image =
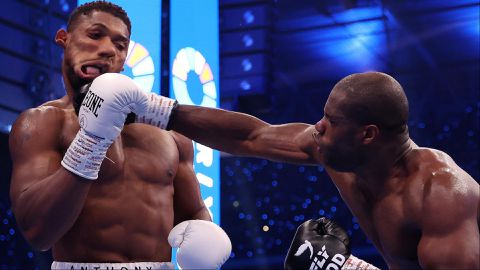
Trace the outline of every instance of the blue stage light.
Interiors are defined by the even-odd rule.
[[[251,10],[246,10],[243,15],[244,22],[247,24],[252,24],[255,20],[255,16]]]
[[[245,60],[242,60],[241,64],[243,68],[243,71],[247,72],[251,70],[253,65],[252,66],[252,62],[247,58],[243,59]]]
[[[244,45],[244,47],[249,47],[253,46],[254,42],[254,40],[250,34],[246,34],[242,36],[242,41]]]

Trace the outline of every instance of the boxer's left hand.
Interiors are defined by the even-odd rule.
[[[380,270],[380,269],[350,254],[350,241],[347,232],[336,223],[324,217],[316,220],[308,220],[299,226],[295,234],[294,238],[288,251],[284,266],[285,270],[306,269],[310,269],[321,270],[325,269],[360,270]]]
[[[349,238],[345,230],[334,222],[323,217],[316,220],[308,220],[299,226],[289,249],[284,264],[285,270],[304,269],[341,269],[350,255]]]
[[[203,220],[189,220],[181,223],[174,227],[169,234],[168,239],[169,244],[173,247],[178,247],[177,256],[178,265],[183,269],[217,269],[224,264],[230,255],[232,247],[230,240],[226,233],[219,226],[212,222]]]

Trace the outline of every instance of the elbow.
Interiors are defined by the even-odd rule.
[[[21,209],[12,207],[19,231],[21,232],[24,238],[34,249],[42,251],[46,251],[52,247],[56,240],[51,234],[52,229],[49,229],[47,224],[44,224],[37,219],[31,219],[27,218],[27,214],[23,211],[18,211]]]
[[[50,249],[53,246],[54,242],[53,240],[46,237],[40,233],[35,233],[31,231],[27,231],[23,234],[28,243],[35,249],[41,251],[46,251]]]
[[[44,251],[48,250],[54,245],[55,241],[54,237],[49,236],[47,230],[46,230],[39,225],[34,226],[30,226],[28,229],[20,224],[19,223],[19,227],[24,237],[31,246],[35,249],[40,251]]]

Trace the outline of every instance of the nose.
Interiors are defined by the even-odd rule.
[[[326,125],[324,117],[318,121],[315,125],[315,127],[316,131],[320,134],[318,135],[322,135],[324,134],[326,129]]]
[[[115,46],[111,41],[110,39],[106,38],[105,38],[100,42],[99,46],[99,50],[98,52],[99,56],[107,58],[112,57],[115,55]]]
[[[316,144],[320,144],[320,138],[325,132],[325,125],[322,117],[322,119],[315,124],[315,128],[316,130],[312,135],[313,138]]]

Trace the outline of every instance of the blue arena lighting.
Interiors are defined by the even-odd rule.
[[[252,24],[255,20],[255,16],[252,12],[251,10],[246,10],[243,15],[243,18],[246,24]]]
[[[254,40],[250,34],[245,34],[244,36],[243,34],[242,41],[245,47],[250,47],[254,44]]]
[[[249,91],[251,89],[251,85],[247,80],[243,80],[240,82],[240,86],[243,91]]]
[[[251,70],[252,68],[252,62],[247,58],[246,58],[241,62],[243,69],[243,71],[247,72]]]

